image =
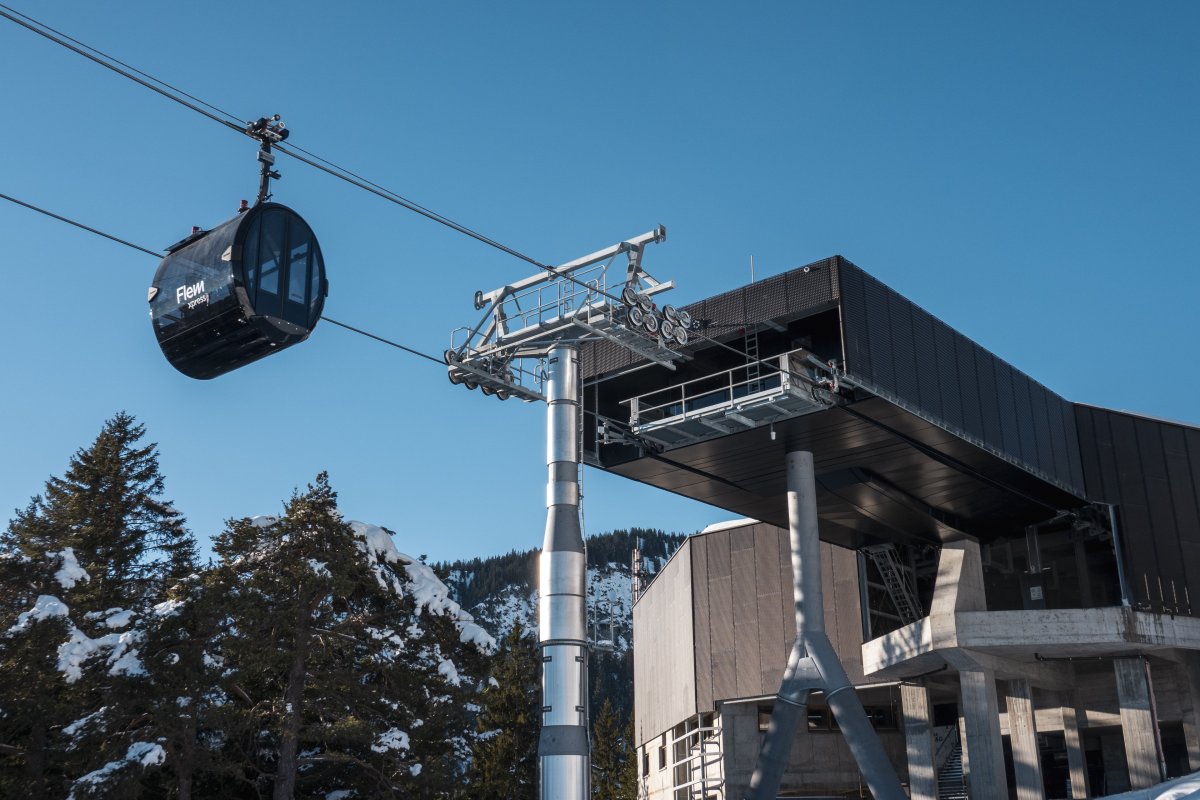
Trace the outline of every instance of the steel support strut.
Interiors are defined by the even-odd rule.
[[[809,451],[795,451],[786,454],[788,507],[797,635],[750,784],[750,800],[775,800],[800,721],[805,718],[804,710],[810,690],[821,690],[875,800],[905,800],[906,796],[896,774],[825,631],[813,457]]]
[[[542,684],[543,698],[542,729],[539,742],[540,790],[541,800],[586,800],[589,796],[590,762],[587,691],[586,560],[579,518],[580,418],[578,346],[557,344],[550,348],[547,360],[547,521],[543,548],[539,563],[539,640],[543,664]]]

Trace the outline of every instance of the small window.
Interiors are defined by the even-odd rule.
[[[255,300],[255,294],[257,289],[259,260],[258,253],[259,233],[260,221],[256,218],[251,224],[242,245],[242,260],[246,293],[252,305]]]
[[[309,244],[306,240],[292,247],[290,257],[288,287],[288,300],[297,303],[305,303],[305,293],[308,280],[308,269],[307,271]]]
[[[897,729],[897,723],[895,709],[891,706],[872,706],[864,709],[873,727],[877,730],[893,730]]]
[[[760,706],[757,708],[758,722],[758,730],[761,732],[765,732],[768,730],[773,707],[769,706]]]
[[[658,749],[658,756],[659,770],[664,770],[667,765],[667,750],[665,744],[661,744]]]
[[[643,777],[649,775],[650,769],[650,760],[648,748],[643,747],[642,751],[641,766],[641,773]]]

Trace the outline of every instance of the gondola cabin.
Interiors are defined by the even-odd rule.
[[[198,231],[172,246],[159,266],[149,292],[150,314],[159,345],[169,362],[182,373],[196,379],[211,379],[307,339],[320,317],[328,289],[321,251],[311,228],[293,210],[276,203],[261,203],[208,231]]]

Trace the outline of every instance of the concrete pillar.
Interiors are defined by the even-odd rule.
[[[963,539],[944,543],[939,558],[938,570],[930,613],[932,617],[962,611],[987,611],[986,605],[981,553],[978,541]]]
[[[1044,788],[1030,683],[1027,679],[1008,680],[1006,698],[1008,722],[1013,761],[1017,800],[1045,800]]]
[[[1189,768],[1193,771],[1200,770],[1200,653],[1192,651],[1183,653],[1179,668],[1181,680],[1182,718],[1188,753]]]
[[[935,757],[932,732],[932,712],[928,690],[925,686],[901,684],[900,693],[906,743],[910,796],[910,800],[936,800],[938,792]]]
[[[963,761],[965,780],[971,800],[1008,800],[1008,792],[994,671],[986,669],[969,669],[959,671],[960,687],[960,715],[963,732]]]
[[[1153,696],[1148,664],[1143,657],[1114,659],[1122,731],[1131,789],[1140,789],[1152,786],[1163,779],[1160,765],[1162,761],[1162,747],[1153,706]]]
[[[1076,697],[1074,692],[1065,692],[1059,694],[1063,721],[1063,727],[1070,773],[1071,793],[1073,798],[1085,798],[1090,796],[1086,759],[1078,724],[1079,716],[1076,705]]]

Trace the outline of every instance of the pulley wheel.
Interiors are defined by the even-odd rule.
[[[686,346],[688,342],[689,338],[688,332],[686,328],[681,326],[676,326],[673,337],[676,343],[681,346]]]
[[[676,308],[672,305],[668,304],[663,307],[662,312],[665,319],[670,322],[675,323],[679,321],[678,312]]]
[[[635,327],[642,327],[645,318],[645,314],[636,304],[627,309],[627,319],[630,326]]]
[[[677,321],[679,325],[685,328],[690,328],[693,321],[691,314],[685,310],[680,310],[676,312],[677,314]]]
[[[646,314],[643,321],[643,326],[645,330],[652,334],[656,334],[660,328],[658,316],[651,314]]]
[[[663,319],[660,326],[660,333],[663,338],[669,341],[673,339],[676,326],[669,317]]]
[[[637,298],[637,302],[644,312],[648,314],[652,312],[654,308],[654,304],[651,298],[648,294],[639,294]]]
[[[632,307],[638,305],[638,294],[636,290],[633,286],[627,285],[622,289],[622,299],[626,306]]]
[[[495,394],[496,390],[492,387],[488,385],[482,385],[481,388],[482,393],[487,396],[491,396]]]

